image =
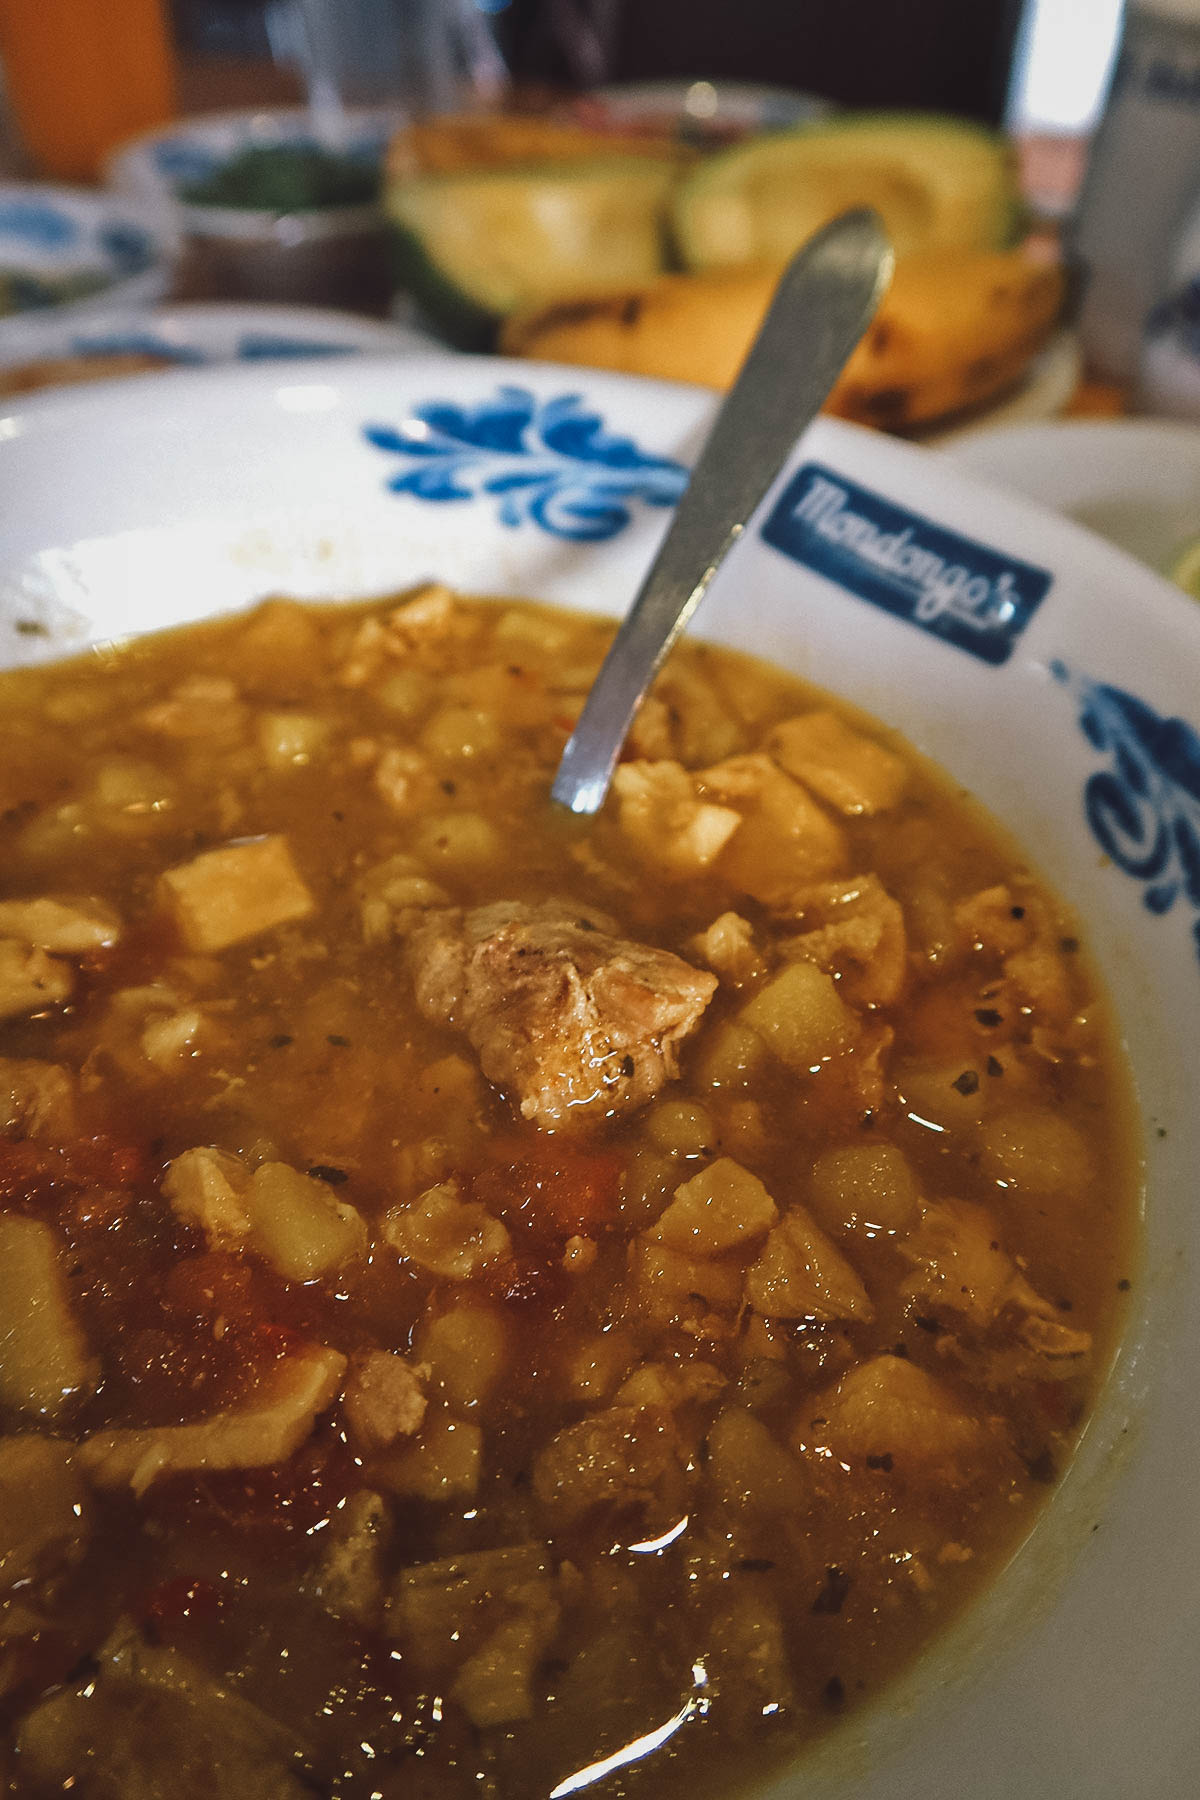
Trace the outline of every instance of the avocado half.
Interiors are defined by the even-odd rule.
[[[699,270],[758,263],[781,264],[826,221],[853,206],[869,205],[879,212],[898,253],[941,248],[1001,249],[1013,240],[1021,216],[1013,148],[994,132],[948,116],[919,114],[856,113],[745,141],[701,163],[680,185],[672,205],[673,239],[683,266]]]
[[[680,175],[681,160],[669,151],[662,156],[615,156],[404,178],[390,183],[384,197],[396,275],[434,324],[452,343],[469,350],[489,347],[500,321],[516,310],[581,292],[601,294],[649,283],[664,267],[668,201]]]

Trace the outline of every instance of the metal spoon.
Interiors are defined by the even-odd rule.
[[[643,697],[730,548],[738,540],[801,432],[811,422],[871,319],[892,275],[893,253],[876,213],[862,208],[840,216],[812,238],[789,263],[740,374],[720,410],[657,557],[612,644],[561,760],[552,789],[553,799],[578,814],[594,814],[604,801],[623,742]]]

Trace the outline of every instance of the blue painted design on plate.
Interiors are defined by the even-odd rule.
[[[149,235],[141,227],[126,221],[118,220],[102,225],[97,232],[97,243],[116,272],[123,275],[133,275],[145,269],[153,259],[153,247]]]
[[[162,359],[181,366],[199,366],[211,360],[206,354],[193,346],[177,344],[150,331],[132,331],[76,334],[70,342],[70,353],[84,357],[103,357],[125,355],[144,355]]]
[[[323,358],[354,354],[355,346],[312,340],[264,332],[247,332],[238,340],[236,355],[242,361],[264,361],[278,359]]]
[[[1163,717],[1145,702],[1119,688],[1074,675],[1057,661],[1051,671],[1075,695],[1080,726],[1092,746],[1111,757],[1110,767],[1089,776],[1084,789],[1084,810],[1090,829],[1105,853],[1126,873],[1144,884],[1143,903],[1153,914],[1166,914],[1181,898],[1200,915],[1200,733],[1183,719]],[[1192,936],[1200,956],[1200,916],[1192,925]]]
[[[809,462],[794,474],[761,531],[767,543],[861,598],[994,666],[1004,663],[1052,584],[1052,574],[940,525],[820,465]]]
[[[0,203],[0,235],[40,250],[60,250],[77,243],[81,236],[81,227],[76,219],[48,201],[18,198]]]
[[[439,399],[417,405],[400,426],[364,426],[364,435],[375,448],[410,460],[415,465],[389,480],[389,489],[432,502],[467,502],[486,495],[498,498],[500,522],[513,529],[528,520],[553,536],[578,541],[597,541],[613,537],[629,524],[634,500],[653,506],[675,505],[687,485],[689,470],[679,462],[643,451],[632,439],[608,434],[599,413],[585,408],[580,394],[563,394],[541,401],[525,388],[504,385],[491,398],[473,406]]]

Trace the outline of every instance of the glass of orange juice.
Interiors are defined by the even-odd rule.
[[[175,74],[163,0],[110,0],[99,6],[92,0],[0,0],[0,53],[13,120],[24,147],[40,173],[71,181],[96,180],[104,157],[118,142],[170,119],[175,111]]]

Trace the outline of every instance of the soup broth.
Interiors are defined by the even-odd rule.
[[[1012,1551],[1068,1457],[1109,1355],[1127,1275],[1136,1186],[1125,1079],[1076,929],[992,822],[893,735],[769,665],[697,642],[681,645],[637,721],[608,804],[593,822],[551,807],[549,780],[613,630],[610,622],[522,603],[465,601],[437,587],[366,609],[270,602],[256,611],[0,678],[0,1687],[12,1794],[191,1800],[724,1795],[784,1760],[905,1665]]]

